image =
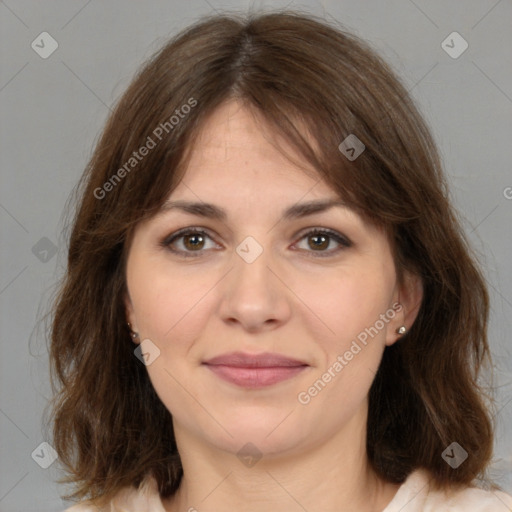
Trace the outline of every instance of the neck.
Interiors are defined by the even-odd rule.
[[[242,510],[246,512],[291,511],[332,511],[341,512],[357,510],[361,512],[381,512],[391,500],[399,486],[385,482],[378,478],[368,462],[366,451],[366,430],[356,416],[347,427],[326,439],[311,446],[306,450],[264,456],[255,463],[247,459],[247,466],[234,453],[219,449],[195,437],[175,423],[175,434],[183,466],[184,474],[179,488],[175,494],[165,505],[168,512],[186,511],[219,512]]]

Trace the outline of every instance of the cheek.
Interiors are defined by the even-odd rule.
[[[338,273],[332,273],[321,279],[308,280],[302,283],[300,293],[308,299],[304,301],[308,308],[304,310],[304,318],[308,320],[308,329],[316,340],[325,346],[330,352],[344,350],[358,335],[374,325],[381,315],[388,310],[393,291],[393,272],[385,271],[380,264],[376,264],[369,271],[367,267],[345,269]],[[385,338],[386,328],[380,328],[379,337]]]
[[[154,264],[147,264],[140,266],[132,275],[132,280],[130,290],[141,336],[152,340],[163,350],[179,349],[180,345],[186,344],[187,340],[195,339],[199,333],[208,315],[206,308],[205,293],[215,284],[212,278],[185,268],[170,272],[169,265],[165,266]]]
[[[330,284],[329,293],[319,296],[315,312],[330,329],[314,330],[318,325],[318,318],[310,313],[308,330],[312,339],[322,355],[315,370],[297,395],[298,402],[305,407],[305,413],[311,417],[328,416],[332,419],[332,425],[340,425],[349,419],[364,403],[379,366],[385,346],[386,326],[379,318],[388,310],[390,292],[385,281],[380,282],[373,276],[358,275],[356,279],[346,278]]]
[[[206,293],[214,286],[218,279],[184,268],[179,271],[173,270],[172,275],[168,266],[146,264],[144,268],[139,267],[136,275],[134,272],[130,290],[139,325],[141,339],[148,338],[155,343],[160,351],[159,356],[146,368],[154,389],[162,402],[175,418],[186,424],[192,418],[200,417],[206,413],[191,397],[190,392],[201,396],[208,392],[200,387],[200,383],[194,381],[190,355],[195,343],[201,336],[212,313],[211,295]]]
[[[363,403],[377,372],[385,345],[387,324],[379,318],[388,311],[393,291],[393,274],[381,264],[377,264],[372,267],[352,268],[324,280],[322,287],[308,285],[311,311],[304,315],[310,337],[323,354],[318,360],[318,365],[307,384],[302,390],[302,402],[310,400],[314,402],[313,409],[320,414],[325,414],[325,407],[332,405],[332,414],[342,422]]]

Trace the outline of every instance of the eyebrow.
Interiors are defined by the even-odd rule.
[[[221,221],[226,221],[228,216],[226,211],[219,207],[210,203],[181,200],[169,200],[164,203],[159,212],[160,214],[177,209],[197,216],[210,218]],[[347,207],[346,203],[339,199],[326,199],[306,202],[293,205],[286,209],[282,215],[282,220],[291,220],[326,211],[334,207]]]

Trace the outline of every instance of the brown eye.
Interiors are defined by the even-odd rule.
[[[342,250],[352,246],[352,242],[350,240],[339,233],[328,229],[313,229],[303,235],[301,240],[307,239],[307,246],[304,250],[312,256],[325,257],[331,256],[338,253]],[[329,250],[328,249],[333,243],[339,245]]]
[[[197,229],[192,229],[188,228],[172,234],[161,241],[161,245],[172,252],[180,255],[184,257],[193,257],[200,256],[202,252],[213,247],[206,247],[207,242],[208,240],[212,241],[212,237],[204,231]]]
[[[206,232],[200,229],[186,228],[170,235],[160,242],[161,246],[176,254],[185,257],[196,257],[201,256],[202,252],[215,247],[207,247],[208,239],[213,243],[212,237]],[[307,248],[299,248],[312,256],[325,257],[333,255],[344,249],[352,246],[352,242],[341,234],[328,229],[313,229],[303,235],[300,240],[307,239]],[[339,245],[328,250],[333,243]]]
[[[324,235],[320,235],[316,234],[318,235],[312,235],[308,236],[308,239],[310,243],[309,244],[310,247],[315,250],[319,250],[326,249],[329,245],[329,237]]]
[[[184,245],[186,248],[191,250],[202,249],[204,245],[204,238],[202,234],[193,233],[195,234],[190,234],[182,236],[182,237],[184,241]]]

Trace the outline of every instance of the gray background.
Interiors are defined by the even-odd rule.
[[[58,463],[43,470],[31,456],[35,449],[41,461],[47,460],[49,450],[37,447],[46,440],[41,417],[50,393],[44,326],[41,322],[57,280],[65,269],[67,242],[62,208],[82,172],[112,105],[124,90],[137,68],[175,32],[210,11],[227,9],[241,11],[288,6],[340,21],[345,27],[366,39],[393,65],[418,102],[436,137],[452,187],[453,198],[462,215],[464,225],[483,263],[492,298],[490,341],[497,365],[498,431],[493,476],[512,493],[512,363],[510,336],[512,309],[511,234],[512,215],[511,130],[512,96],[512,4],[511,0],[431,1],[413,0],[361,1],[258,2],[199,0],[175,1],[21,1],[0,2],[1,46],[0,100],[1,118],[1,169],[0,212],[1,234],[0,300],[2,356],[0,360],[0,512],[58,511],[68,506],[58,496],[65,491],[55,483]],[[459,32],[470,47],[456,59],[448,55],[440,45],[453,30]],[[58,42],[58,49],[44,60],[30,45],[45,30]]]

